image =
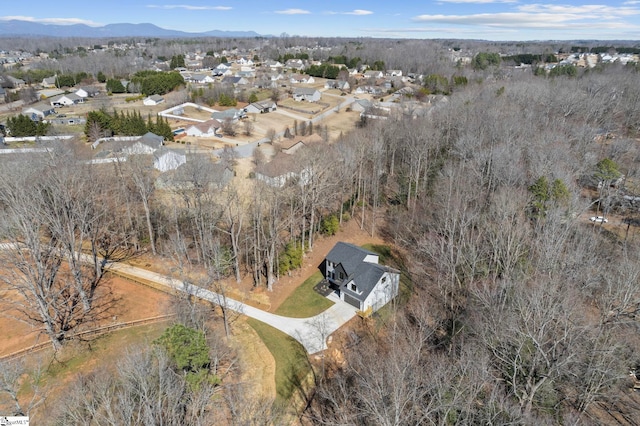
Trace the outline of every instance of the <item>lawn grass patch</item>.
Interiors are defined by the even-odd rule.
[[[317,271],[308,278],[299,286],[293,292],[275,311],[276,314],[289,317],[298,318],[305,318],[317,315],[324,311],[335,303],[319,294],[314,290],[314,286],[320,282],[323,278],[321,272]]]
[[[246,321],[258,334],[275,359],[275,365],[276,405],[285,406],[296,390],[303,386],[311,369],[305,350],[301,344],[291,337],[280,331],[260,321],[250,318]]]
[[[103,362],[107,365],[111,365],[114,360],[124,355],[126,349],[136,344],[146,344],[159,337],[168,325],[166,321],[149,324],[116,330],[100,336],[88,342],[72,342],[65,347],[61,356],[51,363],[44,378],[57,379],[86,370],[88,365]]]

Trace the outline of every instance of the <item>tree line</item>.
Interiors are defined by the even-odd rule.
[[[119,112],[115,109],[111,114],[103,110],[96,110],[88,112],[84,132],[88,139],[94,141],[102,137],[107,137],[116,135],[121,136],[138,136],[151,132],[162,137],[166,140],[173,141],[173,133],[167,120],[160,116],[156,116],[155,122],[150,115],[145,120],[139,112]]]

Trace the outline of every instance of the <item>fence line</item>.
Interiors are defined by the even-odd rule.
[[[146,286],[163,292],[172,295],[181,294],[181,292],[170,287],[147,280],[143,278],[140,278],[135,275],[125,272],[111,269],[106,273],[115,275],[132,282],[138,284]]]
[[[278,105],[279,108],[282,108],[305,114],[310,114],[314,115],[319,113],[323,110],[330,106],[330,104],[321,103],[319,102],[314,103],[321,106],[321,108],[316,110],[317,109],[303,109],[281,104],[282,105]]]
[[[172,317],[176,317],[176,314],[168,314],[165,315],[153,317],[125,322],[111,324],[99,327],[94,329],[78,332],[71,335],[70,339],[89,336],[95,336],[108,333],[117,330],[166,321]],[[23,356],[43,350],[51,345],[51,341],[45,341],[31,346],[0,357],[0,361],[12,360]]]

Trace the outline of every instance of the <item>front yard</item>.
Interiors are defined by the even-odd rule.
[[[313,287],[322,280],[322,274],[318,270],[293,291],[289,297],[276,309],[275,313],[279,315],[297,318],[305,318],[317,315],[324,311],[335,303],[317,293]]]

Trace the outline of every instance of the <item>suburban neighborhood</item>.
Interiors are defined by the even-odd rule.
[[[0,414],[40,424],[303,425],[346,424],[634,424],[640,409],[639,317],[640,143],[640,47],[634,41],[505,41],[240,35],[91,37],[7,36],[0,18],[0,303],[5,314],[0,318]],[[228,12],[231,6],[148,5],[149,10]],[[374,14],[360,9],[326,14],[346,19]],[[286,9],[273,15],[313,15],[302,9]],[[136,31],[161,31],[141,24],[132,24]]]

